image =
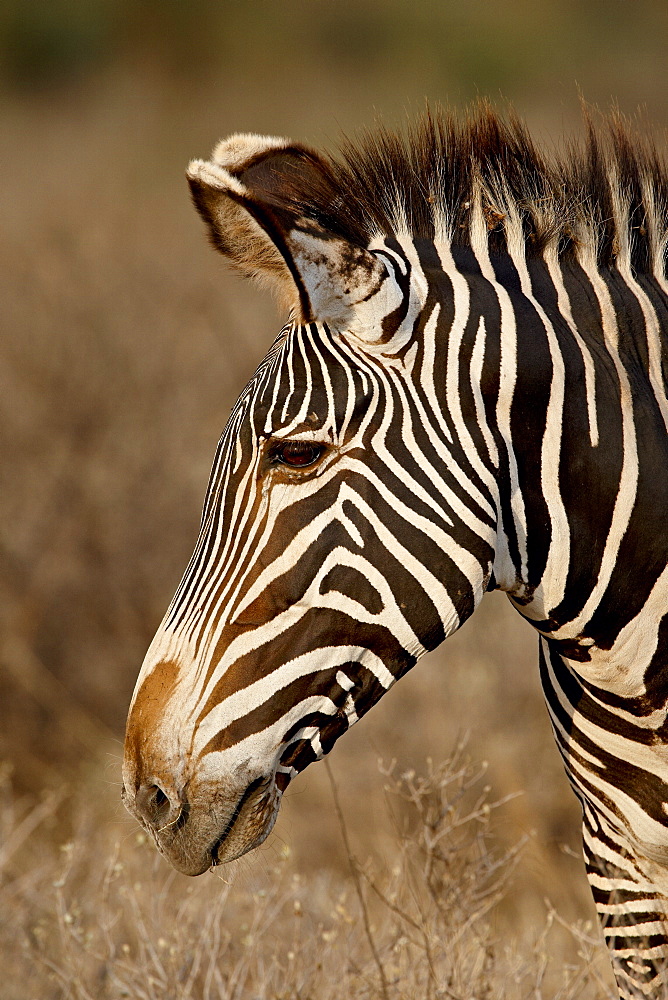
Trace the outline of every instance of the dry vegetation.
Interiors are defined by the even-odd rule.
[[[579,851],[578,813],[551,739],[536,672],[535,637],[494,594],[473,621],[397,686],[331,755],[338,788],[338,806],[324,766],[310,768],[289,790],[275,834],[260,852],[193,882],[170,872],[119,806],[119,758],[125,710],[142,656],[191,551],[210,461],[228,409],[279,325],[271,304],[233,278],[209,250],[187,196],[182,169],[192,156],[204,155],[217,137],[241,128],[289,134],[317,143],[372,116],[379,105],[395,116],[425,93],[457,99],[480,88],[523,96],[519,68],[553,66],[530,98],[543,107],[562,70],[539,47],[511,64],[500,55],[514,50],[519,0],[506,0],[486,34],[477,30],[473,4],[451,32],[441,3],[406,21],[400,0],[368,5],[373,14],[359,20],[359,4],[347,0],[318,20],[313,3],[263,4],[265,22],[244,13],[255,5],[238,5],[210,27],[206,4],[194,4],[198,31],[185,31],[176,13],[152,30],[157,4],[147,2],[133,21],[131,0],[120,0],[113,28],[124,59],[109,50],[105,68],[67,83],[72,40],[57,22],[68,5],[54,0],[47,32],[53,65],[44,64],[40,4],[10,4],[21,30],[7,36],[7,11],[0,18],[1,71],[34,88],[3,95],[0,279],[2,326],[0,365],[0,713],[0,994],[4,1000],[131,998],[194,1000],[306,998],[602,998],[611,994]],[[580,39],[589,77],[572,70],[590,97],[607,99],[588,82],[615,65],[604,38],[593,47],[577,5],[531,4],[531,23],[541,39]],[[658,6],[641,0],[626,25],[622,8],[604,12],[630,68],[645,36],[663,68]],[[115,6],[91,1],[77,6],[76,39],[106,37],[92,14]],[[639,78],[617,66],[607,91],[627,81],[630,101],[643,99]],[[469,730],[471,758],[490,765],[470,764],[460,752],[443,767],[423,762],[447,758]],[[204,77],[183,72],[208,39]],[[465,76],[470,65],[500,70],[494,78]],[[302,47],[287,79],[287,53],[297,37]],[[544,125],[558,131],[564,111],[555,105]],[[665,86],[652,90],[657,118],[665,104]],[[401,762],[379,774],[376,759]]]
[[[142,832],[119,837],[119,825],[78,801],[73,836],[57,848],[37,849],[37,830],[56,808],[52,799],[22,810],[5,783],[1,823],[4,849],[0,857],[4,1000],[24,1000],[28,997],[81,1000],[246,1000],[338,1000],[341,996],[386,1000],[496,1000],[596,1000],[611,997],[605,951],[590,926],[565,926],[553,909],[547,908],[542,922],[518,942],[499,929],[492,915],[521,860],[521,849],[500,852],[490,832],[491,815],[502,804],[490,801],[483,768],[474,767],[460,748],[448,763],[400,774],[395,767],[380,768],[386,796],[386,821],[392,835],[381,862],[360,864],[350,846],[347,827],[333,779],[331,789],[350,868],[350,875],[325,870],[304,877],[287,847],[264,850],[262,860],[243,861],[213,872],[195,884],[166,870]]]

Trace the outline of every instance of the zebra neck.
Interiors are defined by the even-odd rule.
[[[609,648],[622,625],[631,621],[648,600],[650,583],[660,577],[668,555],[664,513],[668,510],[668,466],[665,331],[668,327],[668,299],[661,283],[648,275],[633,276],[618,269],[596,272],[575,259],[533,258],[520,265],[510,255],[489,258],[486,275],[470,250],[460,254],[460,272],[470,288],[470,330],[484,330],[484,357],[479,380],[486,422],[498,454],[498,497],[499,525],[495,578],[529,620],[578,656],[579,645]],[[640,575],[630,580],[621,568],[631,550]]]

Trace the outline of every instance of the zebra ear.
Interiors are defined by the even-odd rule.
[[[284,139],[249,135],[235,135],[217,145],[210,161],[193,160],[186,171],[195,204],[209,228],[212,243],[237,269],[275,290],[284,304],[296,309],[302,321],[321,321],[346,330],[360,324],[354,322],[356,308],[369,301],[386,283],[389,274],[383,261],[370,251],[354,246],[329,230],[318,219],[313,205],[333,202],[336,195],[328,166],[315,152]]]

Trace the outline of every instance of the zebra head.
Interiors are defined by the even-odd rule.
[[[458,353],[464,310],[446,243],[379,234],[362,246],[346,234],[346,209],[332,179],[330,164],[302,146],[255,136],[235,136],[217,146],[210,162],[194,161],[187,170],[196,206],[208,225],[213,243],[242,271],[272,285],[291,310],[291,317],[233,409],[217,450],[195,552],[139,674],[127,725],[123,798],[176,868],[193,876],[260,845],[272,827],[283,791],[296,774],[328,752],[336,741],[426,651],[434,648],[472,613],[491,579],[497,536],[495,472],[491,445],[465,427],[479,421],[484,404],[482,346],[474,334],[463,368]]]

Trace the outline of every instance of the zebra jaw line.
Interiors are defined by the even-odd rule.
[[[668,181],[655,152],[632,139],[618,119],[609,121],[607,138],[591,128],[585,150],[558,165],[546,165],[518,123],[504,124],[485,108],[461,126],[449,118],[426,119],[406,144],[382,131],[339,163],[282,139],[239,134],[217,145],[210,161],[194,160],[187,173],[196,207],[207,224],[212,242],[239,270],[272,288],[291,315],[231,413],[216,453],[194,554],[142,666],[128,717],[123,774],[125,802],[176,869],[194,876],[259,846],[272,828],[284,790],[295,775],[324,754],[427,651],[436,647],[472,614],[487,589],[501,588],[539,633],[540,672],[555,738],[583,812],[585,863],[622,997],[654,996],[666,972],[668,888],[668,568],[668,465],[666,380]]]

